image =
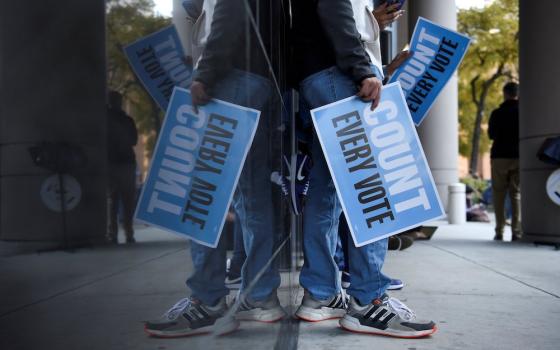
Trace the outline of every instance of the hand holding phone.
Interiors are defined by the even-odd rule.
[[[387,0],[386,3],[388,8],[390,8],[390,12],[392,13],[393,12],[400,11],[402,7],[403,7],[406,0]]]
[[[382,30],[404,14],[404,10],[399,9],[404,5],[405,0],[388,0],[382,4],[374,9],[373,14],[375,18],[378,23],[381,30]]]

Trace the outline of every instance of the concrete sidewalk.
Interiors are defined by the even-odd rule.
[[[184,279],[191,269],[188,245],[184,240],[151,228],[138,229],[138,245],[81,249],[74,253],[59,252],[19,255],[0,258],[0,350],[37,349],[93,349],[97,350],[144,349],[170,350],[175,349],[265,349],[297,347],[303,349],[560,349],[560,252],[548,247],[492,241],[493,231],[491,225],[472,223],[455,227],[441,223],[440,227],[431,241],[420,241],[404,252],[389,252],[385,268],[386,274],[405,281],[405,289],[390,294],[407,304],[421,317],[431,318],[438,323],[439,331],[431,338],[416,340],[397,339],[354,334],[339,329],[337,321],[327,321],[313,324],[290,321],[270,325],[245,321],[238,331],[226,337],[203,336],[177,339],[158,339],[146,337],[141,321],[159,316],[177,300],[187,295]],[[297,275],[284,274],[279,294],[287,312],[293,312],[303,292],[297,285]]]

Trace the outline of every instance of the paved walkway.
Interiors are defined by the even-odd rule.
[[[431,241],[420,241],[406,251],[389,253],[385,269],[388,275],[405,280],[405,289],[391,294],[406,303],[421,316],[430,317],[438,323],[439,331],[429,339],[407,340],[353,334],[339,329],[335,320],[312,324],[289,321],[270,325],[245,321],[238,331],[226,337],[207,336],[176,339],[156,339],[147,337],[142,330],[142,321],[159,316],[173,303],[186,295],[185,276],[190,267],[187,243],[179,238],[150,228],[137,231],[139,243],[133,246],[102,247],[80,250],[75,253],[58,252],[0,257],[0,350],[34,349],[97,350],[249,349],[297,348],[302,349],[402,349],[410,350],[431,349],[560,349],[560,252],[548,247],[492,241],[492,227],[486,224],[469,223],[461,226],[441,225]],[[297,276],[285,273],[279,295],[286,309],[292,313],[303,292],[297,285]]]

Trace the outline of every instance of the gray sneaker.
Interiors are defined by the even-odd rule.
[[[268,298],[262,301],[254,301],[247,298],[243,299],[240,303],[235,317],[237,320],[252,321],[256,321],[270,323],[275,322],[285,317],[286,314],[280,304],[276,293],[272,293]]]
[[[224,296],[215,306],[208,306],[193,298],[186,298],[179,301],[164,314],[159,320],[145,322],[145,332],[151,336],[167,338],[187,336],[210,333],[221,335],[235,331],[239,326],[239,321],[231,317],[222,317],[226,314],[227,306]]]
[[[325,320],[341,318],[345,315],[348,302],[348,296],[343,292],[327,300],[322,301],[316,299],[306,290],[301,304],[295,314],[300,319],[310,322],[316,322]]]
[[[403,338],[418,338],[427,336],[433,333],[438,329],[433,321],[422,320],[418,320],[413,312],[404,304],[395,298],[390,298],[385,294],[381,299],[377,299],[365,306],[361,306],[354,298],[351,298],[347,313],[340,321],[341,327],[347,330],[355,332],[389,336]]]

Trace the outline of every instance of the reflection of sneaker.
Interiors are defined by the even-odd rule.
[[[370,304],[361,307],[353,297],[351,299],[347,314],[340,321],[341,327],[347,330],[355,332],[390,336],[402,338],[420,338],[431,334],[435,332],[437,328],[434,322],[430,321],[417,320],[413,311],[397,299],[385,295],[380,299],[376,299]]]
[[[225,297],[220,300],[216,306],[208,306],[193,298],[186,298],[179,301],[159,319],[154,321],[149,321],[145,323],[145,332],[152,336],[159,337],[177,337],[204,334],[213,332],[218,335],[227,334],[237,329],[240,322],[231,317],[223,317],[227,310]]]
[[[284,173],[289,174],[282,179],[283,181],[282,187],[285,194],[289,195],[292,209],[295,214],[298,215],[302,213],[304,199],[307,195],[309,187],[309,176],[312,166],[312,161],[310,157],[301,153],[291,155],[290,162],[285,156],[283,157],[285,165],[288,170]]]
[[[348,296],[343,292],[325,301],[318,300],[312,297],[310,293],[306,290],[301,304],[295,314],[300,319],[310,322],[315,322],[332,319],[340,318],[345,315],[348,302]]]
[[[241,272],[240,267],[236,266],[231,267],[231,263],[232,259],[227,259],[226,268],[226,273],[225,286],[230,289],[239,289],[241,285]]]
[[[252,301],[247,298],[241,301],[235,317],[239,320],[250,321],[257,321],[270,323],[275,322],[285,317],[285,313],[278,300],[276,293],[272,293],[270,297],[262,301]]]
[[[399,290],[403,288],[404,287],[404,283],[401,280],[397,279],[391,279],[390,283],[387,289],[390,290]]]

